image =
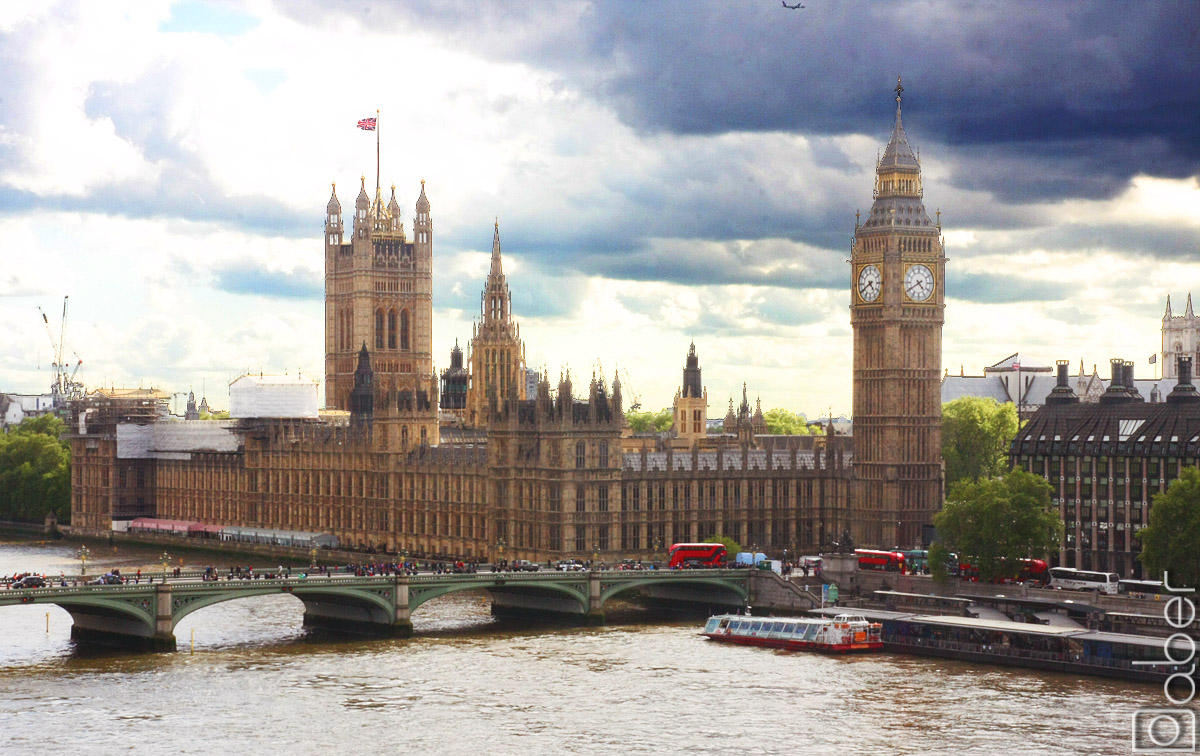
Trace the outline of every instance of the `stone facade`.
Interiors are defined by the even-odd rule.
[[[699,359],[693,342],[689,347],[684,367],[682,383],[674,398],[673,407],[674,420],[673,435],[684,445],[688,446],[700,443],[707,437],[707,414],[708,400],[706,388],[702,385]]]
[[[423,181],[416,205],[411,242],[407,237],[393,185],[390,203],[385,206],[379,188],[373,204],[365,191],[365,177],[356,200],[352,231],[347,241],[335,188],[327,206],[325,233],[326,305],[326,407],[348,411],[359,352],[364,346],[371,352],[376,390],[374,429],[384,447],[401,449],[418,444],[438,444],[438,387],[433,368],[432,343],[432,219]]]
[[[1200,319],[1194,314],[1191,296],[1189,292],[1184,314],[1180,316],[1173,315],[1169,296],[1168,295],[1162,326],[1162,344],[1163,378],[1176,378],[1178,358],[1184,356],[1192,357],[1194,364],[1200,364]]]
[[[493,396],[498,405],[505,405],[510,398],[526,399],[526,379],[524,346],[520,338],[519,327],[512,315],[510,290],[503,272],[498,225],[496,221],[489,272],[481,297],[481,320],[473,326],[474,333],[469,347],[470,379],[463,416],[466,426],[485,429],[490,417],[489,402]]]
[[[1191,357],[1178,358],[1175,372],[1178,380],[1163,402],[1147,403],[1126,378],[1125,362],[1113,360],[1113,379],[1098,402],[1083,403],[1071,388],[1067,361],[1060,361],[1056,388],[1033,418],[1019,431],[1009,450],[1012,464],[1045,477],[1052,487],[1052,497],[1065,523],[1065,536],[1055,562],[1061,566],[1116,572],[1125,577],[1142,577],[1136,529],[1146,526],[1154,494],[1164,491],[1185,466],[1195,466],[1200,460],[1200,397],[1191,381]]]
[[[771,553],[820,551],[851,530],[859,542],[891,546],[915,541],[941,500],[938,388],[944,265],[939,227],[931,224],[920,202],[920,174],[897,116],[896,132],[879,167],[872,218],[858,227],[853,255],[854,276],[873,264],[882,276],[878,299],[856,296],[852,309],[856,421],[869,448],[862,475],[854,476],[863,441],[832,433],[799,437],[767,437],[760,402],[751,407],[745,385],[740,408],[731,407],[723,435],[707,435],[707,398],[693,344],[689,350],[675,407],[675,432],[622,451],[623,409],[620,380],[594,376],[579,398],[568,372],[553,387],[545,374],[531,384],[501,262],[498,223],[480,317],[469,346],[469,383],[464,388],[461,354],[447,373],[445,413],[457,413],[457,426],[443,437],[437,423],[438,391],[432,365],[432,223],[423,184],[409,241],[395,197],[385,206],[378,188],[374,204],[361,188],[348,236],[335,193],[326,211],[326,411],[315,417],[256,417],[217,422],[177,422],[140,406],[91,397],[75,404],[76,418],[93,419],[73,427],[74,476],[73,525],[81,532],[104,532],[116,520],[146,516],[208,523],[333,533],[348,547],[479,559],[662,558],[670,543],[722,536]],[[933,288],[923,299],[904,292],[903,279],[915,265],[928,266]]]
[[[856,543],[883,547],[919,545],[924,539],[923,530],[941,506],[943,481],[941,462],[941,351],[945,301],[945,257],[940,222],[931,220],[924,207],[920,166],[902,128],[899,84],[895,124],[889,143],[877,166],[874,201],[866,222],[857,223],[851,255],[851,320],[854,336],[853,373],[853,411],[856,456],[854,470],[856,507],[852,531]]]

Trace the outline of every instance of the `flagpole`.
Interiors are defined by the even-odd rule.
[[[377,173],[376,196],[380,197],[380,141],[379,130],[380,132],[379,115],[380,111],[377,108],[377,115],[375,123],[375,128],[377,136]],[[377,217],[381,210],[382,209],[377,209]]]

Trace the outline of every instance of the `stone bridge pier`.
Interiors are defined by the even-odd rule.
[[[178,647],[174,633],[173,593],[171,584],[160,584],[155,587],[152,593],[146,592],[119,602],[64,601],[59,603],[72,617],[71,637],[75,642],[152,651],[174,651]]]

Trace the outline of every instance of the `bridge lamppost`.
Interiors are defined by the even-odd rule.
[[[506,543],[505,538],[498,538],[496,544],[498,555],[496,561],[499,562],[503,560],[503,556]]]
[[[591,570],[595,571],[599,569],[598,556],[598,550],[593,548],[592,557]]]
[[[170,555],[164,551],[160,558],[163,564],[163,581],[166,582],[167,574],[168,564],[170,560]]]
[[[83,543],[80,547],[77,553],[77,557],[81,562],[81,575],[86,574],[86,562],[90,555],[90,551],[87,545]]]
[[[656,564],[659,560],[659,552],[662,545],[662,541],[660,537],[655,537],[652,544],[653,550],[653,555],[654,561]]]
[[[316,572],[316,565],[317,549],[314,547],[310,549],[310,572]]]

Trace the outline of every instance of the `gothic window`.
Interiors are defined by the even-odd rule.
[[[409,350],[409,315],[407,310],[400,311],[400,348],[403,350]]]
[[[375,316],[375,345],[376,349],[382,349],[384,346],[384,315],[382,309],[376,311]]]
[[[608,497],[609,491],[607,487],[602,487],[598,489],[598,511],[604,512],[608,512]]]
[[[387,345],[388,349],[396,349],[396,314],[395,310],[389,310],[387,314],[387,328],[388,332]]]
[[[608,467],[609,462],[608,457],[608,444],[606,440],[599,443],[599,465],[602,469]]]
[[[581,441],[576,443],[576,469],[582,469],[585,467],[586,459],[586,447],[585,442]]]

